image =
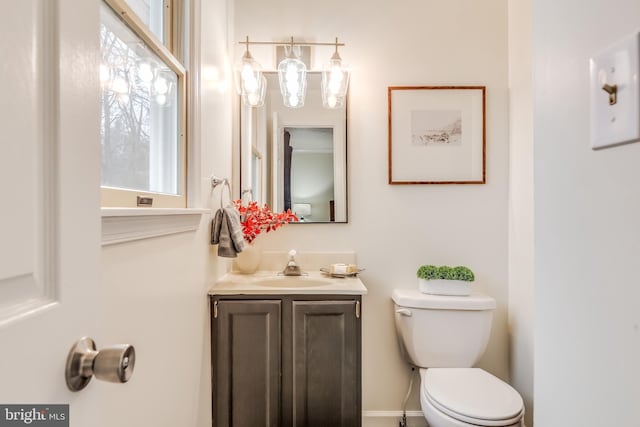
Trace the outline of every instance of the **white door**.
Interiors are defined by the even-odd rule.
[[[85,390],[73,393],[66,388],[64,373],[67,354],[74,341],[83,336],[92,336],[100,347],[110,343],[100,342],[100,307],[97,297],[100,267],[100,228],[99,195],[100,175],[98,47],[98,2],[83,0],[7,0],[0,15],[0,141],[0,196],[2,216],[0,230],[0,404],[69,404],[71,427],[102,427],[99,406],[101,388],[94,378]]]

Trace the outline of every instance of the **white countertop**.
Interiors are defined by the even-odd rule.
[[[209,295],[276,295],[293,294],[302,295],[306,294],[323,295],[363,295],[367,294],[367,289],[358,277],[342,278],[331,277],[319,271],[307,271],[306,275],[289,277],[280,275],[278,271],[259,271],[253,274],[227,273],[216,282],[208,291]],[[278,285],[272,284],[278,281]],[[299,285],[304,282],[304,286]]]

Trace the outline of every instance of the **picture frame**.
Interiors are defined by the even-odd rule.
[[[389,185],[435,184],[486,184],[486,138],[485,111],[486,86],[388,86],[388,162]]]

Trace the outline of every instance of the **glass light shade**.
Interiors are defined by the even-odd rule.
[[[157,94],[155,98],[156,103],[161,106],[165,106],[167,103],[167,96],[164,94]]]
[[[265,76],[261,75],[260,81],[254,91],[242,93],[241,95],[242,101],[244,106],[255,107],[263,107],[266,93],[266,88],[267,84]]]
[[[165,95],[168,93],[169,89],[169,85],[167,81],[164,77],[160,76],[154,81],[153,85],[154,91],[154,92],[159,95]]]
[[[137,73],[140,80],[145,83],[150,83],[153,79],[155,75],[155,66],[150,62],[141,60],[137,62]]]
[[[236,88],[238,93],[242,98],[244,106],[258,107],[263,105],[266,91],[266,80],[262,74],[262,69],[260,65],[251,55],[247,50],[235,72],[236,78]]]
[[[306,65],[291,52],[278,66],[278,73],[281,93],[283,97],[284,105],[289,108],[299,108],[304,106],[307,82],[306,75],[307,70]]]
[[[99,71],[100,81],[101,85],[105,85],[106,84],[110,81],[111,75],[110,67],[108,65],[104,64],[100,64]]]
[[[337,108],[343,108],[345,104],[350,75],[350,70],[343,65],[340,57],[337,50],[322,71],[322,78],[321,87],[323,103],[323,107],[332,109]]]
[[[114,92],[121,95],[127,95],[129,94],[131,89],[130,88],[128,81],[122,77],[118,76],[111,81],[110,89]]]
[[[172,91],[172,89],[175,83],[175,77],[171,70],[165,69],[160,69],[155,72],[155,78],[150,82],[153,95],[163,95],[168,96]]]

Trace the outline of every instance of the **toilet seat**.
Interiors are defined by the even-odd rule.
[[[517,391],[507,384],[487,372],[477,368],[434,368],[421,370],[421,394],[435,409],[460,422],[481,426],[510,426],[516,424],[521,420],[524,413],[523,402]]]

